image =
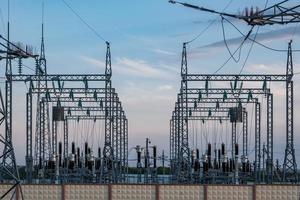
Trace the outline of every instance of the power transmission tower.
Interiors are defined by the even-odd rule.
[[[286,128],[286,145],[284,161],[283,166],[283,181],[288,181],[297,182],[298,178],[297,171],[297,166],[295,156],[294,141],[293,112],[294,107],[293,106],[294,101],[293,80],[292,81],[293,73],[293,65],[292,50],[292,46],[291,48],[292,41],[290,41],[288,47],[288,53],[286,71],[287,80],[286,83],[286,123],[287,121]]]
[[[11,114],[12,106],[11,102],[12,92],[12,82],[10,78],[12,71],[12,66],[11,61],[13,58],[11,47],[10,39],[9,34],[10,26],[8,21],[7,29],[8,27],[8,38],[6,39],[1,36],[1,37],[6,43],[6,80],[5,84],[6,88],[6,93],[5,106],[3,100],[1,90],[0,93],[0,97],[1,105],[0,112],[2,116],[0,120],[0,126],[5,120],[5,136],[0,135],[0,141],[4,146],[3,154],[0,157],[2,159],[0,169],[0,178],[3,179],[7,177],[14,179],[14,185],[6,192],[0,197],[0,199],[4,198],[7,195],[13,190],[19,186],[20,180],[17,166],[15,156],[12,140],[12,129],[11,131],[12,125],[11,126],[12,118]],[[16,194],[17,190],[16,189],[13,193],[14,196]]]
[[[38,176],[43,179],[44,175],[44,161],[50,159],[51,147],[50,123],[49,114],[49,107],[48,102],[42,109],[40,106],[41,96],[42,95],[39,91],[37,94],[37,101],[36,120],[35,143],[35,164],[38,169]],[[40,56],[38,62],[36,66],[36,75],[40,77],[47,76],[47,64],[45,55],[44,34],[44,23],[42,23],[42,32],[40,52]],[[43,79],[37,80],[36,87],[37,89],[48,88],[48,83]]]

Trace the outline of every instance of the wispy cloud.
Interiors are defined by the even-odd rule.
[[[115,58],[112,65],[113,65],[113,71],[117,73],[124,74],[130,76],[134,76],[143,78],[164,79],[174,79],[176,74],[175,74],[173,70],[169,69],[167,69],[165,65],[163,66],[151,64],[146,61],[137,59],[132,59],[124,57]],[[102,61],[94,58],[83,56],[82,55],[82,59],[92,65],[94,65],[103,68],[105,67],[105,62]]]
[[[297,27],[287,27],[289,28],[278,29],[280,30],[269,31],[257,34],[256,39],[258,41],[271,42],[275,40],[282,39],[290,39],[292,33],[293,34],[295,32],[295,36],[300,36],[300,32],[295,31],[295,28]],[[224,41],[222,40],[203,46],[197,48],[215,48],[224,47]],[[242,35],[241,37],[237,37],[229,39],[227,39],[227,43],[230,45],[239,45],[242,41],[244,38]],[[250,38],[254,38],[256,34],[252,34],[251,33]],[[246,42],[252,42],[248,40],[247,40]]]
[[[285,74],[285,66],[283,63],[282,65],[278,64],[251,64],[245,68],[245,72],[250,73],[256,72],[256,73],[273,74]]]
[[[176,53],[169,51],[161,49],[153,49],[152,51],[159,54],[170,56],[177,55]]]
[[[173,90],[173,86],[171,85],[162,85],[158,87],[158,90],[161,91],[168,91]]]

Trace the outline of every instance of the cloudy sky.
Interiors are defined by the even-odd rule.
[[[230,56],[224,44],[220,17],[171,4],[166,0],[151,0],[146,1],[136,0],[119,1],[91,0],[86,1],[74,0],[65,0],[100,35],[111,43],[113,76],[113,85],[117,90],[122,101],[129,120],[129,148],[142,143],[146,137],[150,138],[153,144],[157,144],[160,151],[169,149],[169,121],[180,84],[180,66],[182,43],[194,38],[212,23],[210,27],[199,37],[188,45],[189,71],[193,73],[214,73]],[[44,13],[46,53],[49,73],[104,73],[105,43],[81,22],[61,0],[45,0],[45,9]],[[13,41],[21,41],[39,48],[40,43],[42,0],[11,0],[10,7],[11,37]],[[289,40],[293,39],[293,45],[295,49],[300,49],[300,27],[293,25],[273,25],[254,29],[250,37],[254,38],[257,31],[256,39],[264,44],[277,49],[286,49]],[[249,73],[284,73],[287,54],[271,51],[255,44],[242,72]],[[279,113],[284,113],[284,85],[274,84],[275,102],[275,157],[282,158],[284,146],[284,116]],[[242,13],[245,7],[257,6],[262,9],[265,5],[265,1],[257,0],[213,0],[209,1],[193,0],[186,0],[186,2],[222,11],[225,7],[227,12],[234,13]],[[238,73],[242,67],[252,43],[247,40],[241,51],[240,61],[236,63],[232,60],[218,73]],[[15,127],[14,136],[18,161],[24,163],[25,135],[25,128]],[[224,22],[224,28],[229,46],[232,52],[236,49],[243,39],[238,31],[233,28],[229,23]],[[8,6],[6,1],[0,1],[0,34],[6,34],[6,26]],[[25,113],[24,104],[16,102],[14,112],[17,121],[24,125]],[[300,79],[295,76],[295,110],[299,109],[300,96],[298,92]],[[251,28],[239,21],[231,20],[245,35]],[[298,120],[299,114],[295,113],[295,124],[296,144],[299,144],[299,138],[300,125]],[[16,98],[24,99],[25,86],[21,84],[16,87]],[[295,72],[300,72],[300,53],[295,53],[294,60]],[[297,160],[300,161],[300,150],[296,146]],[[269,0],[268,5],[279,1]],[[291,1],[291,5],[297,1]]]

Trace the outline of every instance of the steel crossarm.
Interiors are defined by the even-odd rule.
[[[106,81],[107,78],[105,74],[58,74],[47,74],[47,76],[34,75],[28,74],[27,75],[23,74],[20,75],[14,74],[7,76],[7,79],[14,82],[19,81],[25,82],[32,81],[69,81],[73,82],[80,81]]]
[[[283,74],[266,74],[262,75],[258,74],[240,74],[242,75],[236,74],[187,74],[186,77],[183,77],[187,80],[185,81],[268,81],[283,82],[287,81],[287,75]]]

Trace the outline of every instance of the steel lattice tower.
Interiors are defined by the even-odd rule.
[[[5,119],[5,135],[4,144],[5,144],[3,152],[3,159],[1,165],[1,171],[10,176],[16,181],[15,185],[14,184],[8,192],[14,188],[14,186],[15,186],[19,184],[19,175],[17,166],[15,156],[12,139],[12,117],[11,113],[12,109],[12,82],[11,78],[12,72],[12,67],[10,51],[11,51],[10,46],[10,33],[9,35],[10,26],[9,21],[7,27],[8,33],[7,44],[6,65],[6,69],[5,94],[6,98],[5,99],[5,106],[3,111]],[[3,197],[2,195],[0,198],[4,197],[7,193],[5,193]],[[1,96],[1,102],[2,100],[2,94]]]
[[[35,143],[35,165],[39,165],[39,169],[43,169],[44,167],[44,161],[49,159],[50,157],[51,149],[50,130],[49,107],[47,103],[42,109],[40,106],[41,95],[38,91],[37,96],[37,101],[36,120]],[[36,75],[41,76],[47,76],[47,67],[45,54],[44,35],[44,23],[42,23],[42,32],[40,52],[40,57],[37,66],[36,71]],[[40,89],[43,88],[48,88],[47,81],[38,80],[36,84],[36,88]]]
[[[293,73],[293,65],[292,50],[292,46],[291,48],[292,41],[290,41],[288,47],[287,63],[286,70],[287,81],[286,82],[286,123],[287,121],[286,128],[286,145],[284,161],[283,166],[283,181],[290,181],[297,182],[298,179],[297,174],[297,166],[295,157],[294,140],[293,114],[293,108],[294,110],[293,103],[293,92],[294,94],[293,87],[293,79],[292,81]]]
[[[182,79],[181,84],[181,92],[182,94],[180,100],[181,101],[180,106],[180,114],[179,131],[181,135],[182,140],[180,146],[180,157],[179,155],[180,164],[178,174],[178,178],[180,182],[185,182],[189,180],[190,178],[190,166],[190,152],[189,148],[188,131],[188,111],[187,94],[187,90],[188,86],[186,78],[188,72],[187,63],[187,59],[186,44],[188,43],[183,43],[182,59],[181,66],[181,75]]]
[[[114,154],[112,146],[112,112],[111,107],[113,106],[111,88],[112,90],[111,75],[112,77],[111,60],[110,46],[109,42],[106,42],[107,46],[106,56],[105,77],[106,75],[105,88],[105,109],[106,107],[105,116],[105,142],[103,152],[103,164],[101,170],[101,178],[103,182],[115,182],[115,178],[114,161]]]

